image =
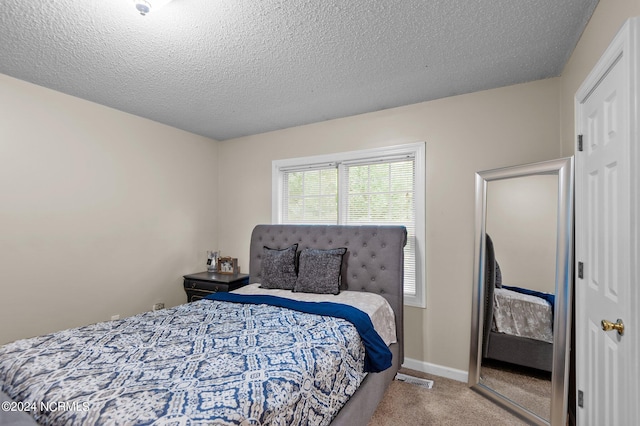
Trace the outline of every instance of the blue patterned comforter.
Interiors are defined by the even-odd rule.
[[[203,300],[170,309],[146,313],[118,321],[100,323],[15,342],[0,347],[0,383],[2,390],[29,410],[39,423],[47,425],[193,425],[324,425],[328,424],[359,386],[363,378],[365,350],[356,328],[344,319],[305,313],[274,306],[230,303],[222,301]]]

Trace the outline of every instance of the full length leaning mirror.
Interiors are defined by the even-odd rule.
[[[561,426],[566,424],[568,388],[573,246],[573,157],[487,171],[476,173],[476,228],[474,267],[474,295],[472,312],[469,386],[533,424]]]

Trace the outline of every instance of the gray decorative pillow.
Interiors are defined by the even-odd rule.
[[[281,250],[273,249],[263,246],[263,256],[261,264],[261,288],[272,289],[282,289],[291,290],[294,288],[297,278],[295,265],[296,255],[298,244],[295,244],[287,248]]]
[[[299,271],[294,290],[294,292],[302,292],[322,294],[339,294],[340,290],[340,277],[343,257],[347,250],[346,248],[339,248],[326,250],[314,249],[306,249],[301,252],[299,258]]]

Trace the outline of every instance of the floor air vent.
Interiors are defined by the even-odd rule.
[[[420,386],[429,389],[433,388],[434,381],[404,374],[400,373],[397,373],[395,379],[396,380],[405,382]]]

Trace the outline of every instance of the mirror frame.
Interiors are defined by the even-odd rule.
[[[470,359],[469,370],[469,387],[533,424],[558,426],[566,424],[568,404],[569,367],[573,280],[574,204],[574,157],[560,159],[478,172],[475,179],[476,203],[474,258],[474,292],[472,312]],[[551,411],[549,420],[542,418],[480,382],[480,370],[482,358],[482,321],[484,314],[486,235],[487,184],[492,181],[538,175],[555,175],[558,174],[558,200],[556,246],[555,298],[553,336],[553,358],[551,382]]]

